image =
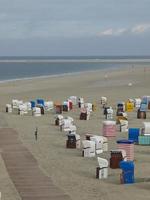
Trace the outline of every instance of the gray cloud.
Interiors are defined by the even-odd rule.
[[[58,30],[62,30],[64,24],[64,30],[61,32],[65,32],[67,36],[69,31],[74,27],[81,30],[87,32],[87,26],[89,27],[88,33],[90,29],[94,31],[99,28],[105,29],[111,25],[114,26],[119,27],[123,24],[123,27],[132,26],[132,24],[147,23],[150,21],[150,16],[149,12],[150,2],[149,0],[128,0],[124,1],[116,0],[61,0],[11,0],[0,0],[0,22],[2,27],[1,29],[11,30],[11,24],[16,25],[16,32],[22,32],[22,34],[28,30],[28,35],[31,29],[31,35],[33,35],[33,28],[36,34],[36,31],[40,32],[40,29],[44,28],[49,30],[50,34],[55,31],[56,36],[58,34]],[[53,24],[53,25],[50,31],[49,28],[47,28]],[[80,31],[76,31],[77,34]],[[24,26],[20,25],[23,24]]]
[[[35,39],[38,45],[41,40],[46,45],[44,41],[50,42],[54,40],[53,47],[57,40],[60,42],[56,45],[58,49],[62,44],[65,50],[67,41],[74,41],[73,43],[78,44],[78,49],[82,49],[80,45],[82,40],[86,41],[89,48],[94,44],[97,50],[97,44],[93,42],[96,38],[101,41],[104,37],[113,39],[121,37],[122,39],[121,44],[124,39],[124,44],[129,38],[133,41],[133,37],[147,36],[150,30],[149,23],[150,25],[150,14],[149,10],[150,6],[150,1],[148,0],[102,0],[28,0],[0,0],[0,41],[5,41],[7,47],[11,42],[19,40],[30,41],[29,46],[35,45]],[[105,45],[109,47],[109,41],[105,41]],[[74,45],[76,49],[77,51],[77,45]],[[0,48],[4,48],[0,44]],[[23,47],[17,47],[22,49]]]

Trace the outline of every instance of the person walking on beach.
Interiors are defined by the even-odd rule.
[[[35,139],[37,142],[38,137],[37,139],[38,135],[38,128],[36,126],[35,135]]]

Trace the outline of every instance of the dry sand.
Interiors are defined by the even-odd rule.
[[[5,103],[11,103],[11,99],[19,99],[25,101],[33,100],[39,98],[44,98],[45,100],[60,101],[66,100],[69,96],[74,95],[84,97],[85,101],[97,104],[97,111],[93,112],[89,121],[80,121],[79,116],[80,110],[76,106],[72,111],[63,114],[66,116],[72,116],[77,126],[77,132],[83,140],[86,133],[90,133],[102,135],[102,122],[104,118],[100,104],[100,97],[105,95],[108,99],[108,104],[115,108],[117,101],[125,101],[129,98],[133,98],[140,97],[144,95],[150,95],[149,84],[150,86],[150,71],[148,66],[144,71],[143,67],[136,68],[136,65],[134,69],[129,68],[118,70],[104,70],[92,72],[88,72],[74,75],[41,79],[14,81],[0,84],[0,106],[1,110],[0,115],[0,127],[11,127],[18,131],[20,139],[37,160],[43,172],[50,176],[54,183],[66,193],[70,196],[72,200],[108,200],[112,199],[119,200],[124,200],[130,197],[137,200],[150,200],[149,192],[150,188],[150,172],[149,168],[150,160],[149,156],[150,150],[149,146],[145,146],[135,145],[135,173],[136,183],[129,185],[120,185],[120,169],[116,170],[109,169],[109,176],[107,180],[97,180],[95,177],[95,172],[98,165],[96,158],[83,158],[81,155],[81,149],[65,149],[66,138],[65,133],[61,132],[58,127],[54,126],[54,113],[50,112],[41,117],[37,118],[33,117],[29,114],[25,116],[20,116],[15,113],[11,114],[5,113]],[[20,198],[8,174],[3,161],[0,156],[0,190],[4,200],[19,200]],[[136,118],[136,111],[128,113],[129,123],[129,127],[142,127],[142,120]],[[116,139],[127,138],[127,133],[117,133],[117,138],[113,139],[109,140],[109,150],[116,149]],[[34,138],[35,126],[38,126],[39,131],[38,142]],[[101,157],[109,159],[110,153],[100,154]],[[150,115],[148,112],[146,121],[150,121]],[[132,86],[127,85],[132,82]]]

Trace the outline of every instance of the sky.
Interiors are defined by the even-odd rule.
[[[91,56],[136,55],[150,55],[150,0],[0,0],[0,56]]]

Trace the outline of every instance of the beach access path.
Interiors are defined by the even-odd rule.
[[[3,159],[8,173],[12,181],[22,200],[48,200],[52,199],[59,200],[71,200],[71,198],[60,189],[54,185],[50,177],[49,177],[42,171],[38,165],[37,161],[27,148],[25,147],[19,139],[18,134],[14,129],[10,128],[0,128],[0,143],[1,155]]]

